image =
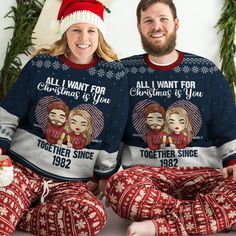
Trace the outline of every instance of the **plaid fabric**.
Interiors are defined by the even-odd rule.
[[[8,187],[0,188],[0,236],[10,236],[16,229],[34,234],[34,235],[51,236],[92,236],[101,231],[105,224],[106,220],[106,215],[105,210],[102,204],[92,193],[88,191],[85,183],[79,182],[52,182],[48,184],[49,192],[45,199],[44,204],[39,201],[43,191],[44,179],[28,169],[18,164],[14,163],[14,181]]]
[[[174,168],[148,167],[136,166],[117,173],[110,178],[105,192],[107,198],[115,212],[121,217],[138,221],[149,219],[153,221],[156,227],[156,231],[157,235],[170,236],[182,236],[192,234],[207,234],[219,232],[230,228],[236,221],[236,183],[230,178],[224,179],[219,171],[209,168],[192,167],[190,168]]]

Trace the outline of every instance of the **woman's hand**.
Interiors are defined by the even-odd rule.
[[[95,196],[96,195],[101,201],[105,196],[105,187],[107,183],[108,179],[101,179],[97,182],[92,181],[92,180],[87,183],[87,184],[89,191],[93,192]],[[108,207],[109,205],[109,204],[105,199],[105,206]]]
[[[99,183],[97,182],[95,182],[91,180],[89,182],[88,180],[87,187],[88,185],[88,190],[92,192],[94,195],[98,195],[99,193]]]
[[[4,149],[0,148],[0,187],[4,187],[10,185],[13,180],[14,175],[13,171],[13,167],[9,156],[5,155],[3,155],[3,150]]]

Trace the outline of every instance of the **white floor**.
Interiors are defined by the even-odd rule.
[[[107,208],[108,220],[108,221],[104,229],[98,236],[123,236],[127,235],[125,234],[127,226],[130,224],[130,221],[122,219],[115,214],[113,212],[111,208]],[[236,232],[232,232],[228,233],[214,234],[214,236],[236,236]],[[24,233],[20,232],[16,232],[11,235],[13,236],[31,236],[31,234]]]

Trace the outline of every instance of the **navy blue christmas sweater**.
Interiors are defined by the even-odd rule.
[[[43,176],[60,180],[89,180],[94,174],[100,178],[107,177],[116,171],[118,150],[128,114],[128,100],[127,81],[122,63],[116,61],[109,63],[104,60],[96,58],[93,62],[87,65],[77,65],[71,62],[64,56],[55,57],[45,54],[41,54],[31,59],[22,70],[14,85],[2,102],[0,108],[0,146],[6,149],[13,160],[35,171]]]
[[[124,147],[122,154],[122,164],[124,168],[136,165],[147,165],[167,167],[188,167],[197,166],[217,168],[236,163],[236,112],[234,103],[230,89],[227,81],[217,67],[210,61],[204,58],[191,54],[178,51],[179,55],[177,61],[167,66],[156,65],[150,61],[147,54],[130,57],[121,60],[125,67],[129,83],[129,94],[130,108],[128,120],[123,139]]]

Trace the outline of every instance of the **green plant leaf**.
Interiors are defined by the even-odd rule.
[[[9,26],[5,28],[5,30],[14,29],[12,39],[7,43],[6,55],[2,69],[0,71],[0,101],[4,97],[17,78],[21,69],[22,63],[19,57],[20,53],[29,56],[30,54],[28,47],[33,45],[31,41],[33,30],[40,14],[44,3],[37,0],[16,0],[16,6],[12,6],[11,10],[4,16],[13,19],[14,23],[14,26]]]

